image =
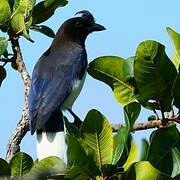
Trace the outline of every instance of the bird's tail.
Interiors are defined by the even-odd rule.
[[[53,112],[51,116],[46,123],[41,128],[37,130],[37,156],[38,160],[40,160],[50,156],[56,156],[60,158],[66,163],[67,163],[67,158],[66,135],[66,130],[64,126],[63,119],[63,115],[61,111],[59,110],[57,110]]]
[[[60,158],[67,164],[67,149],[66,140],[65,135],[66,137],[65,131],[61,131],[59,132],[45,132],[37,133],[37,156],[38,160],[40,160],[50,156],[56,156]]]

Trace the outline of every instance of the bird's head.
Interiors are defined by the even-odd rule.
[[[100,31],[105,30],[105,27],[101,25],[96,23],[94,18],[92,14],[89,11],[85,10],[83,11],[79,11],[81,12],[76,13],[76,15],[81,14],[81,16],[68,19],[68,20],[63,23],[59,31],[60,35],[71,41],[73,41],[84,45],[85,40],[87,36],[91,33],[95,31]]]

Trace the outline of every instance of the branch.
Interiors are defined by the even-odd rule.
[[[24,63],[20,47],[18,39],[18,37],[14,37],[9,40],[11,40],[12,48],[18,71],[21,75],[24,85],[24,105],[22,115],[20,120],[18,124],[17,125],[15,132],[12,135],[7,146],[7,150],[6,159],[8,161],[18,152],[20,151],[20,145],[21,141],[29,129],[29,124],[28,105],[28,99],[29,91],[31,80]]]
[[[134,124],[133,128],[131,130],[132,132],[141,130],[145,130],[154,128],[158,128],[162,126],[166,126],[169,122],[175,122],[180,124],[180,116],[178,115],[176,116],[167,118],[162,120],[160,119],[155,120],[142,123],[138,123]],[[126,126],[122,124],[114,124],[116,125],[111,125],[112,127],[113,132],[117,132],[119,128]]]

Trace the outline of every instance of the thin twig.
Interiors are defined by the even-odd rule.
[[[4,67],[8,62],[4,62],[2,66]]]
[[[20,152],[20,146],[21,141],[29,129],[29,125],[28,106],[28,99],[29,91],[31,80],[24,63],[20,47],[18,39],[18,37],[14,37],[9,40],[11,40],[12,48],[14,54],[15,62],[16,60],[17,69],[21,75],[24,85],[24,105],[22,115],[20,120],[18,124],[17,125],[15,132],[12,135],[7,146],[7,150],[6,159],[8,162],[19,150]]]
[[[12,59],[8,59],[2,58],[1,60],[0,58],[0,62],[7,62],[8,63],[14,61]]]
[[[154,114],[155,114],[157,119],[160,119],[158,114],[154,108],[153,110]]]
[[[180,119],[179,115],[177,116],[170,117],[162,120],[155,120],[142,123],[135,123],[132,129],[131,130],[132,132],[141,130],[145,130],[155,128],[159,128],[159,127],[167,125],[170,122],[175,122],[180,124]],[[112,127],[113,132],[117,132],[119,128],[126,126],[123,124],[114,124],[116,125],[111,125]]]

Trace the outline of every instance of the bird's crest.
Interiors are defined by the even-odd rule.
[[[82,10],[84,11],[80,11],[75,14],[75,15],[79,14],[83,14],[82,15],[81,17],[92,22],[95,22],[95,20],[92,14],[87,10]]]

